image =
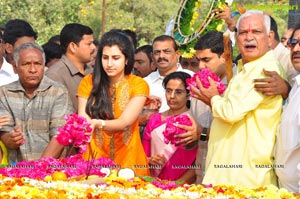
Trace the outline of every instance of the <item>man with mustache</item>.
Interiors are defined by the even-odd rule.
[[[157,103],[158,107],[154,107],[160,112],[167,111],[168,107],[165,97],[165,91],[162,85],[162,82],[165,76],[173,72],[178,71],[182,71],[187,73],[191,75],[195,74],[192,71],[184,69],[182,67],[178,61],[180,56],[180,52],[177,45],[175,41],[171,36],[166,35],[162,35],[155,38],[152,44],[153,50],[152,54],[153,60],[156,64],[157,70],[153,72],[144,78],[148,84],[150,89],[150,99],[156,99]],[[199,100],[191,99],[191,107],[196,107],[191,110],[193,116],[196,120],[199,125],[198,127],[198,131],[201,132],[203,126],[209,126],[209,121],[205,118],[209,118],[210,111],[204,103],[197,101]],[[195,135],[186,137],[181,141],[185,144],[188,144],[197,139],[196,133]],[[155,111],[153,113],[148,115],[148,120]],[[159,104],[157,101],[161,101]],[[207,117],[205,116],[207,113]]]
[[[93,54],[96,49],[94,42],[93,32],[91,28],[87,26],[81,24],[75,23],[71,23],[64,26],[60,33],[60,41],[64,54],[61,59],[54,64],[47,70],[45,74],[52,79],[61,83],[66,86],[73,104],[74,109],[77,113],[78,105],[77,96],[77,89],[80,82],[85,75],[92,72],[92,68],[85,65],[90,62],[93,58]]]
[[[171,36],[166,35],[162,35],[155,38],[152,44],[153,50],[152,54],[155,64],[156,62],[157,70],[153,72],[144,78],[148,84],[150,89],[150,96],[155,99],[159,98],[161,100],[161,104],[157,103],[160,107],[158,107],[159,112],[167,111],[168,107],[165,97],[165,91],[162,85],[162,82],[165,76],[173,72],[178,71],[182,71],[187,73],[191,75],[195,74],[190,70],[184,69],[182,67],[178,61],[180,56],[180,52],[177,45],[175,41]],[[201,116],[204,118],[202,114],[207,110],[206,105],[201,102],[198,102],[198,100],[192,99],[191,102],[191,107],[196,107],[197,111],[192,111],[194,119],[195,117],[197,121],[201,126],[205,125],[200,121]],[[187,137],[184,142],[187,143],[193,141],[191,137]],[[202,128],[200,126],[201,130],[202,132]],[[207,123],[209,122],[205,121]]]
[[[300,124],[299,120],[300,116],[300,108],[299,104],[300,100],[300,74],[299,76],[300,68],[300,23],[295,28],[290,39],[289,39],[288,43],[290,50],[290,58],[293,65],[298,74],[295,78],[295,82],[289,94],[287,102],[284,106],[280,124],[278,129],[275,150],[275,159],[276,165],[284,165],[284,167],[276,168],[276,173],[279,179],[279,185],[283,187],[292,192],[298,193],[300,188],[299,185],[299,171],[297,171],[297,166],[300,162]]]
[[[14,49],[13,57],[16,70],[19,76],[19,80],[0,87],[0,116],[5,115],[9,116],[7,122],[0,127],[0,137],[7,150],[9,163],[18,162],[24,160],[30,161],[38,159],[42,157],[60,157],[64,147],[57,142],[54,136],[57,134],[58,130],[65,122],[64,116],[73,112],[73,108],[66,88],[62,85],[52,80],[44,75],[45,61],[45,55],[43,49],[35,43],[25,43]]]
[[[144,78],[150,87],[150,96],[156,96],[160,98],[162,102],[160,107],[159,112],[162,112],[168,109],[168,107],[165,98],[165,91],[162,86],[162,81],[165,76],[173,72],[178,71],[183,71],[189,73],[187,74],[192,74],[192,72],[188,70],[182,69],[181,65],[178,62],[180,55],[180,53],[174,39],[170,36],[166,35],[162,35],[155,38],[152,44],[153,49],[152,54],[154,63],[156,63],[157,71],[152,72],[148,76]]]
[[[152,96],[152,99],[157,99],[161,100],[161,104],[160,108],[156,106],[157,110],[149,113],[147,120],[148,121],[152,114],[156,113],[158,111],[163,112],[169,109],[166,101],[165,94],[165,90],[162,85],[164,77],[173,72],[178,71],[182,71],[187,73],[193,76],[194,72],[183,68],[178,62],[180,56],[180,52],[177,45],[175,41],[171,36],[166,35],[162,35],[155,38],[152,44],[153,50],[152,54],[155,64],[156,62],[157,70],[151,73],[151,74],[144,78],[148,84],[150,89],[150,96]],[[187,126],[181,125],[179,127],[187,131],[181,139],[180,144],[183,144],[189,146],[194,140],[198,140],[198,133],[202,132],[203,127],[208,127],[210,123],[209,117],[211,113],[208,106],[202,102],[195,99],[191,99],[191,113],[193,117],[196,121],[198,125]],[[190,175],[195,178],[195,174],[194,170],[190,170],[189,176]]]
[[[255,90],[253,79],[261,78],[265,77],[263,70],[272,70],[283,76],[284,72],[270,48],[271,44],[270,39],[270,17],[260,11],[254,10],[249,10],[240,17],[237,23],[236,41],[242,57],[238,64],[237,73],[231,80],[224,95],[220,96],[218,92],[216,83],[210,78],[210,88],[204,88],[198,80],[198,88],[192,87],[192,92],[194,97],[204,102],[211,107],[214,119],[212,123],[209,137],[208,150],[206,161],[206,170],[202,184],[226,184],[250,187],[255,188],[266,185],[272,184],[277,185],[277,181],[274,169],[273,152],[276,130],[281,116],[282,104],[283,100],[280,95],[270,96],[265,95]]]

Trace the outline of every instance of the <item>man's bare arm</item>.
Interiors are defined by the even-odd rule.
[[[52,140],[51,138],[50,142],[47,147],[44,151],[41,157],[50,157],[59,158],[63,151],[64,147],[63,145],[59,144],[55,138],[56,137],[52,137]]]

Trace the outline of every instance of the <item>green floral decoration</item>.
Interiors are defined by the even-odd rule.
[[[175,23],[173,28],[172,35],[176,42],[179,47],[180,52],[182,57],[188,58],[192,58],[195,54],[194,45],[199,37],[204,34],[210,31],[215,30],[219,31],[222,29],[224,22],[223,20],[214,18],[215,14],[211,12],[213,10],[217,8],[224,8],[226,5],[226,0],[207,0],[203,1],[199,0],[183,0],[178,11],[178,13],[175,19]],[[202,15],[202,13],[198,14],[200,7],[205,14],[205,16]],[[199,16],[204,19],[199,19],[198,15]]]

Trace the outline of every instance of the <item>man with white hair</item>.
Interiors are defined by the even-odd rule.
[[[270,16],[264,15],[262,11],[249,10],[238,19],[237,26],[237,32],[236,34],[237,44],[242,57],[238,64],[237,74],[231,80],[223,97],[218,92],[216,83],[210,79],[211,86],[206,89],[198,82],[199,89],[192,87],[193,96],[211,106],[214,119],[212,123],[209,138],[207,159],[206,160],[206,171],[202,184],[226,184],[244,186],[254,188],[270,184],[277,185],[277,181],[274,169],[274,160],[273,151],[277,126],[280,120],[283,101],[281,95],[271,96],[267,96],[254,89],[254,84],[253,79],[261,78],[265,77],[263,69],[275,71],[282,76],[284,73],[279,63],[270,48]]]
[[[65,124],[64,116],[74,112],[71,100],[65,87],[45,76],[44,77],[45,55],[43,49],[35,43],[24,43],[14,50],[13,57],[17,72],[19,76],[19,80],[0,87],[0,115],[9,115],[9,122],[0,128],[0,138],[7,149],[8,161],[9,164],[25,160],[29,161],[38,159],[42,157],[52,157],[56,158],[60,157],[64,147],[57,142],[54,136],[58,133],[58,128]]]

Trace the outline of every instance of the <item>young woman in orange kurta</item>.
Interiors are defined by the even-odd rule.
[[[78,89],[78,99],[79,105],[78,110],[78,114],[87,118],[93,129],[92,139],[83,156],[86,159],[101,157],[106,157],[110,158],[118,165],[122,168],[130,168],[134,170],[136,175],[149,175],[146,156],[141,143],[138,125],[138,117],[149,93],[149,88],[146,82],[141,78],[130,74],[133,66],[134,60],[133,48],[128,37],[124,34],[117,31],[110,31],[102,36],[99,47],[93,74],[85,77],[81,82]]]

